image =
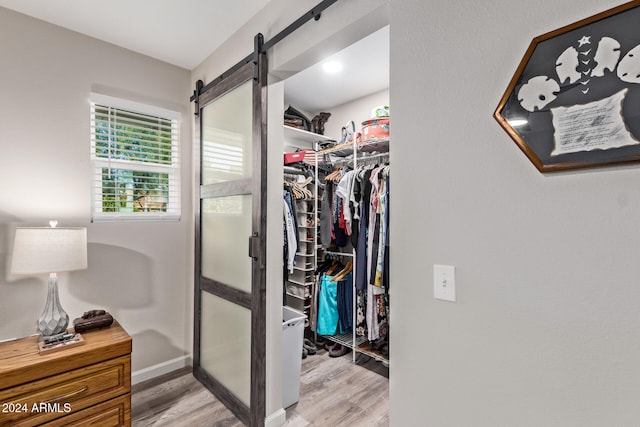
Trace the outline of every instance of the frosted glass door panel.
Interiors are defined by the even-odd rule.
[[[202,184],[205,185],[250,178],[252,174],[252,83],[247,82],[203,108],[202,127]]]
[[[250,405],[251,352],[251,311],[206,292],[202,292],[201,341],[201,367],[205,370],[248,406]]]
[[[248,240],[252,233],[252,195],[239,196],[221,197],[202,200],[201,218],[202,222],[201,265],[202,276],[247,292],[251,292],[251,259],[248,255]]]

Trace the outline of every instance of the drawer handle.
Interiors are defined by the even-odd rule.
[[[77,390],[55,398],[46,401],[41,403],[47,404],[52,403],[54,403],[63,400],[64,400],[82,393],[86,392],[89,388],[87,386],[83,386],[80,390]]]

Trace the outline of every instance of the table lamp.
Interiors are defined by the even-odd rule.
[[[45,308],[36,324],[37,333],[44,337],[66,332],[69,321],[69,316],[61,307],[59,299],[57,281],[57,273],[78,270],[87,268],[87,245],[86,228],[56,228],[57,221],[50,221],[50,227],[28,228],[16,228],[13,252],[11,264],[11,273],[15,275],[31,275],[49,274],[48,293]]]

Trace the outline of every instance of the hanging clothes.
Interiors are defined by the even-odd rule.
[[[386,267],[383,273],[383,285],[388,295],[390,287],[389,268],[388,268],[390,261],[389,248],[390,250],[389,241],[389,218],[390,196],[390,169],[388,166],[386,173],[386,203],[385,226],[385,232],[384,243],[385,247],[384,264]]]
[[[333,196],[333,187],[332,183],[327,183],[324,190],[321,201],[320,220],[320,237],[322,246],[326,249],[330,247],[332,242],[332,236],[331,207],[331,200]]]
[[[283,207],[285,231],[286,251],[286,264],[288,273],[293,273],[293,269],[295,262],[295,256],[298,248],[297,229],[295,225],[295,214],[294,216],[290,195],[288,191],[284,191],[283,200]]]
[[[327,275],[322,275],[320,283],[320,288],[317,327],[317,333],[321,335],[335,335],[337,331],[339,320],[337,297],[337,287],[338,283],[331,280],[334,277]]]
[[[388,204],[387,199],[388,195],[387,188],[388,166],[381,169],[380,174],[380,188],[378,193],[379,225],[379,231],[377,259],[374,276],[372,284],[379,287],[383,287],[383,276],[385,269],[385,258],[386,244],[385,246],[388,221],[387,219],[388,213]]]
[[[358,177],[362,189],[360,205],[360,223],[358,241],[356,249],[356,288],[359,290],[367,290],[367,282],[367,234],[369,219],[369,210],[371,187],[370,177],[372,172],[372,169],[363,169],[358,173]]]
[[[316,281],[319,285],[316,332],[321,335],[329,335],[344,334],[352,332],[353,324],[353,285],[352,260],[343,266],[338,260],[329,260],[320,265],[316,271],[318,279]]]
[[[357,172],[352,170],[344,173],[340,179],[336,189],[336,193],[340,200],[340,203],[342,214],[344,221],[344,230],[346,235],[349,236],[352,234],[352,211],[350,207],[351,197],[353,189],[353,181]]]
[[[336,169],[326,177],[321,214],[321,234],[323,247],[328,248],[344,247],[350,244],[354,249],[355,269],[338,280],[330,274],[319,274],[316,281],[318,290],[318,320],[317,333],[322,334],[350,333],[355,330],[356,335],[364,337],[378,348],[387,344],[389,333],[389,222],[390,166],[380,165],[360,167],[353,170]]]
[[[337,298],[339,321],[339,329],[341,334],[351,333],[353,326],[353,276],[350,272],[345,278],[337,282]]]

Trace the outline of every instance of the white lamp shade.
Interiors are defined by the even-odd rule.
[[[17,228],[16,230],[11,265],[11,273],[17,275],[25,275],[51,273],[87,269],[87,241],[86,228],[55,228],[43,227],[41,228]]]

